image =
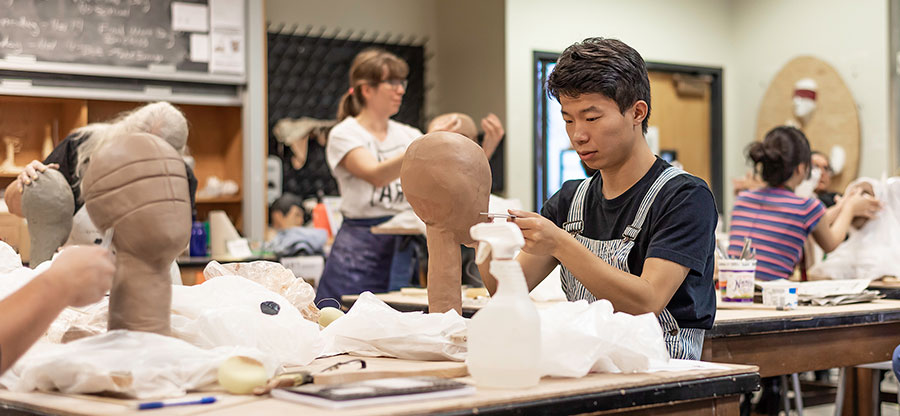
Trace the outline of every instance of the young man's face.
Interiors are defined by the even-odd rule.
[[[583,163],[593,169],[603,170],[621,164],[629,157],[633,144],[641,132],[643,116],[638,114],[641,119],[636,119],[635,104],[622,113],[615,101],[599,93],[590,93],[574,98],[563,95],[559,97],[567,132],[573,149],[577,151]]]

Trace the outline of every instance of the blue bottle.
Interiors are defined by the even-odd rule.
[[[207,233],[203,223],[199,221],[193,221],[192,225],[190,242],[189,247],[189,255],[192,257],[203,257],[207,256]]]

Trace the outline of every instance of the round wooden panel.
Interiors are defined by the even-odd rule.
[[[762,140],[770,129],[794,119],[792,101],[795,82],[803,78],[812,78],[817,84],[816,110],[802,129],[810,142],[812,149],[829,155],[833,146],[838,145],[842,146],[846,153],[846,160],[841,174],[833,176],[830,187],[832,191],[842,192],[848,183],[856,178],[858,173],[860,146],[860,133],[859,120],[855,100],[835,69],[825,62],[814,57],[802,56],[789,61],[773,79],[764,96],[758,114],[755,140]]]

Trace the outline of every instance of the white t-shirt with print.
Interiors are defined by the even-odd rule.
[[[386,138],[382,141],[378,140],[353,117],[348,117],[330,129],[326,150],[326,159],[339,187],[341,195],[341,210],[344,217],[353,219],[389,216],[411,208],[403,195],[399,177],[385,187],[376,187],[364,180],[353,175],[346,169],[339,165],[348,152],[358,147],[365,147],[380,162],[404,153],[411,142],[422,135],[420,130],[389,119]]]

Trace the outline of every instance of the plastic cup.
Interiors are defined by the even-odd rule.
[[[719,270],[719,286],[721,293],[723,302],[752,303],[754,294],[756,259],[747,260],[733,259],[718,259],[717,263]]]

